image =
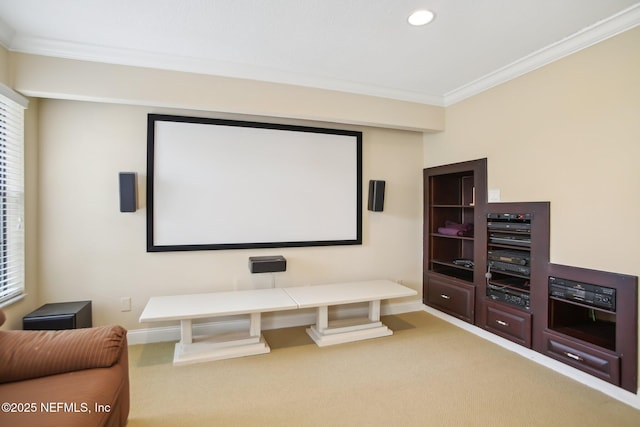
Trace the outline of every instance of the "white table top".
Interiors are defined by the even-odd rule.
[[[281,287],[265,289],[207,293],[197,294],[151,297],[140,317],[140,322],[173,320],[204,318],[215,316],[219,316],[293,309],[298,309],[297,305]]]
[[[316,307],[326,305],[330,305],[345,304],[393,298],[405,297],[417,295],[417,291],[414,290],[389,280],[373,280],[370,281],[339,283],[332,284],[283,288],[292,299],[298,304],[299,308]]]

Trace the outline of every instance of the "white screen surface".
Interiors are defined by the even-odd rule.
[[[149,179],[148,250],[220,249],[233,248],[322,245],[329,244],[360,244],[361,237],[361,133],[254,123],[149,115]]]

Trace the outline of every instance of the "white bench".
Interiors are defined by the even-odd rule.
[[[175,345],[174,365],[178,365],[236,357],[267,353],[271,351],[261,334],[261,313],[273,311],[297,309],[297,305],[282,288],[223,292],[185,295],[151,297],[140,317],[140,322],[146,322],[180,320],[181,326],[181,340]],[[210,337],[194,339],[192,332],[192,320],[197,319],[233,315],[250,314],[250,331],[223,333]]]
[[[318,346],[324,346],[391,335],[392,331],[380,322],[380,306],[381,300],[418,295],[416,291],[389,280],[375,280],[370,281],[341,283],[311,286],[284,288],[291,298],[295,300],[299,308],[317,307],[316,324],[306,330],[308,334]],[[344,319],[330,321],[328,314],[329,306],[348,304],[361,302],[369,302],[368,317]]]
[[[388,280],[369,281],[310,286],[237,291],[184,295],[152,297],[140,316],[140,322],[146,322],[180,320],[181,326],[181,341],[175,345],[174,365],[267,353],[271,350],[261,334],[261,313],[302,308],[317,308],[316,324],[306,331],[318,346],[330,345],[390,335],[392,331],[380,322],[380,300],[418,295],[416,291]],[[240,314],[250,314],[249,332],[224,333],[211,337],[193,339],[191,320]],[[369,302],[368,317],[329,321],[328,306]]]

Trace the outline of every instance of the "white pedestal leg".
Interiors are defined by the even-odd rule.
[[[191,319],[184,319],[186,320],[181,320],[181,339],[180,343],[183,344],[190,344],[193,342],[192,333],[192,324]]]
[[[261,333],[261,313],[251,313],[250,316],[250,326],[249,335],[252,337],[259,337]]]
[[[380,319],[380,305],[381,301],[379,300],[369,301],[369,320],[373,322],[378,322]]]
[[[348,319],[333,320],[329,326],[328,317],[328,306],[324,306],[318,307],[316,324],[307,329],[307,333],[314,341],[319,346],[325,346],[391,335],[393,332],[380,322],[380,300],[369,301],[369,311],[367,317],[363,317]]]
[[[316,329],[321,333],[327,329],[328,327],[328,306],[322,306],[318,307],[316,323]]]
[[[207,337],[199,337],[194,341],[192,333],[192,320],[181,320],[181,341],[176,344],[174,354],[174,365],[184,365],[193,363],[261,354],[267,353],[271,351],[261,334],[261,313],[251,313],[249,331],[235,331],[223,333]]]

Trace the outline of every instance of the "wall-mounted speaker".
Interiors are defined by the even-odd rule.
[[[137,203],[136,190],[136,173],[132,172],[119,172],[119,184],[120,206],[120,212],[135,212]]]
[[[384,204],[385,180],[370,180],[369,183],[368,208],[369,211],[383,211]]]

